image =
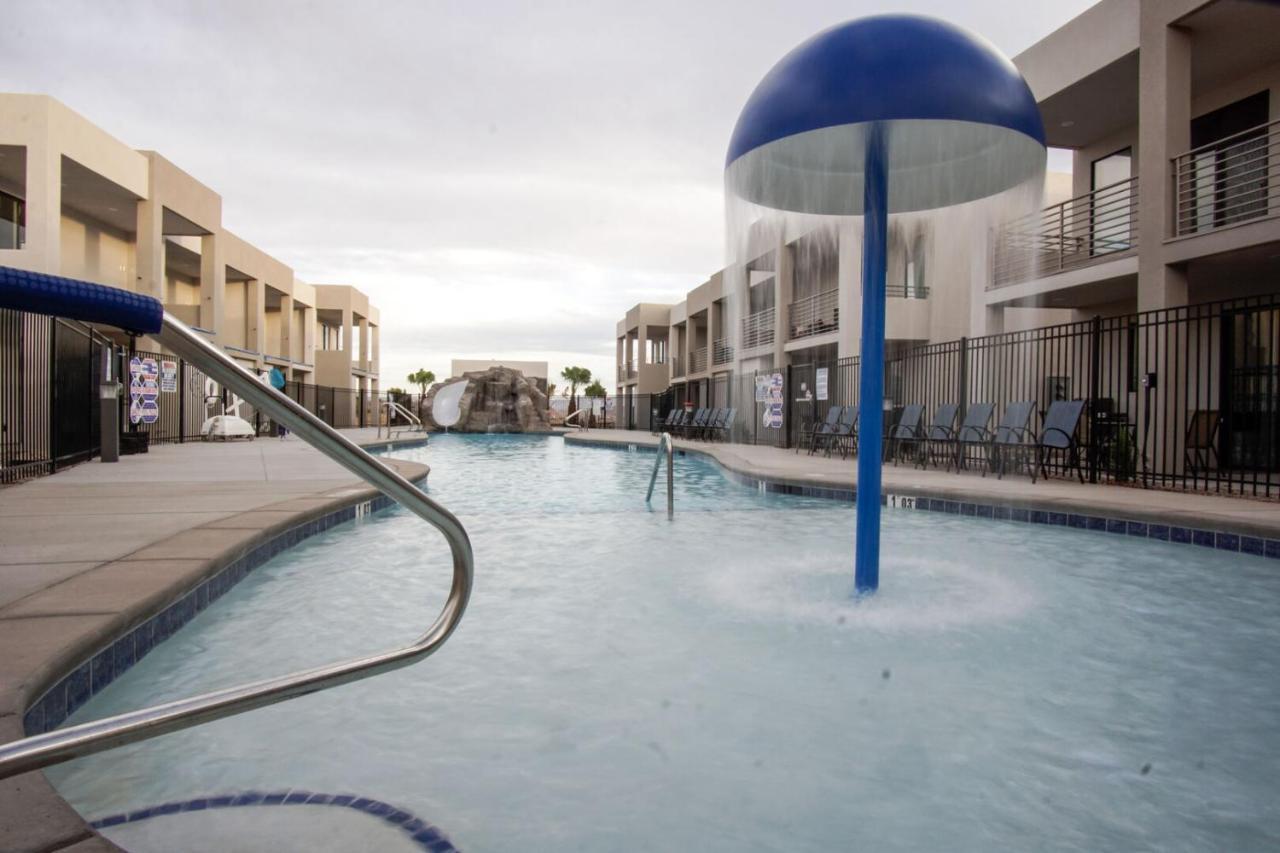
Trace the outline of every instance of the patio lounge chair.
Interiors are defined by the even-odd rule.
[[[924,431],[922,426],[924,406],[919,404],[909,404],[904,407],[896,424],[886,434],[886,453],[896,466],[903,444],[917,448],[924,437]]]
[[[796,454],[803,447],[807,446],[810,456],[816,451],[818,437],[830,433],[839,421],[842,410],[842,406],[831,406],[824,421],[813,424],[802,430],[800,438],[796,448]]]
[[[720,424],[727,410],[724,408],[712,408],[703,426],[696,437],[705,440],[709,440],[713,432]]]
[[[1035,401],[1019,401],[1008,404],[1005,408],[992,439],[989,465],[995,467],[1000,479],[1006,469],[1008,457],[1016,452],[1034,446],[1033,436],[1029,427],[1031,415],[1035,407]]]
[[[994,437],[988,427],[996,405],[992,403],[978,403],[968,407],[959,429],[952,440],[955,450],[947,465],[949,471],[953,460],[958,470],[967,467],[966,447],[977,446],[989,449]]]
[[[1186,433],[1184,452],[1185,467],[1195,476],[1211,467],[1215,469],[1220,467],[1218,454],[1219,432],[1222,420],[1218,410],[1198,410],[1193,412]]]
[[[927,469],[929,463],[934,457],[933,448],[937,444],[949,445],[955,438],[955,422],[959,404],[952,404],[948,403],[940,406],[935,412],[933,419],[925,430],[921,445],[918,464],[923,468]]]
[[[1053,401],[1046,415],[1038,444],[1036,464],[1032,469],[1032,481],[1036,483],[1037,473],[1048,478],[1047,461],[1054,452],[1065,452],[1067,469],[1074,467],[1077,472],[1080,482],[1084,482],[1083,472],[1080,462],[1079,446],[1075,437],[1085,404],[1085,400]]]
[[[829,457],[833,448],[838,449],[842,459],[858,452],[858,406],[844,406],[838,421],[831,431],[818,435],[817,440],[824,446],[826,456]]]
[[[689,415],[685,420],[681,426],[676,431],[678,436],[689,438],[693,437],[705,424],[707,416],[709,415],[709,410],[705,408],[699,408]]]
[[[728,441],[730,437],[736,414],[736,408],[727,408],[722,410],[722,414],[716,423],[708,430],[707,434],[708,440],[715,440],[718,438],[723,441]]]
[[[679,408],[673,408],[668,414],[665,420],[659,422],[654,429],[654,434],[659,434],[665,432],[670,432],[672,428],[678,424],[683,413]]]

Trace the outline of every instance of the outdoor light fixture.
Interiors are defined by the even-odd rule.
[[[997,194],[1043,173],[1046,153],[1043,127],[1035,99],[1015,66],[988,42],[950,23],[920,16],[882,15],[846,22],[819,33],[790,52],[770,70],[746,102],[733,132],[726,160],[726,191],[762,206],[797,213],[864,216],[862,323],[860,384],[863,401],[883,396],[887,214],[951,206]],[[856,590],[864,594],[878,587],[882,417],[874,406],[860,407],[857,497]]]

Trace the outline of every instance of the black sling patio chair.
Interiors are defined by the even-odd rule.
[[[688,438],[692,438],[705,424],[709,411],[707,408],[699,408],[690,415],[683,424],[677,431],[679,436]]]
[[[958,471],[967,467],[967,447],[977,446],[989,451],[994,436],[989,427],[995,407],[994,402],[971,404],[966,411],[960,427],[951,442],[955,449],[948,462],[948,472],[953,461]]]
[[[683,411],[677,408],[673,408],[668,414],[665,420],[659,422],[652,433],[657,434],[665,432],[670,432],[679,422]]]
[[[703,440],[710,440],[715,430],[719,428],[725,415],[727,414],[727,408],[714,408],[711,411],[697,437]]]
[[[807,447],[809,455],[813,455],[817,448],[817,440],[819,436],[831,433],[839,421],[842,410],[841,406],[831,406],[828,411],[825,420],[810,425],[802,429],[796,449],[797,454],[802,447]]]
[[[736,408],[726,408],[721,410],[721,415],[713,425],[708,429],[707,434],[708,440],[714,440],[719,439],[726,442],[729,440],[736,415]]]
[[[1192,413],[1185,438],[1184,461],[1188,470],[1195,476],[1211,468],[1217,469],[1220,465],[1218,454],[1219,434],[1222,418],[1218,410],[1197,410]]]
[[[1084,483],[1084,477],[1076,434],[1085,404],[1085,400],[1053,401],[1046,415],[1037,448],[1037,459],[1031,473],[1033,484],[1037,479],[1037,473],[1047,478],[1048,474],[1047,462],[1052,454],[1060,452],[1066,456],[1064,463],[1067,470],[1074,468],[1078,475],[1080,482]]]
[[[903,446],[917,449],[924,437],[923,420],[924,406],[919,404],[909,404],[904,407],[897,422],[886,434],[886,453],[896,467]]]
[[[1030,421],[1035,405],[1035,401],[1018,401],[1007,405],[998,424],[991,443],[990,466],[995,466],[999,479],[1003,476],[1010,456],[1023,454],[1028,448],[1034,447],[1034,437],[1030,430]]]
[[[817,437],[825,450],[825,455],[829,458],[833,449],[839,450],[842,460],[858,452],[858,406],[846,406],[841,408],[841,415],[832,430]]]
[[[929,424],[925,429],[918,459],[918,463],[921,468],[927,469],[929,462],[935,459],[934,449],[938,445],[949,446],[955,438],[955,422],[958,409],[958,404],[947,403],[939,406]]]

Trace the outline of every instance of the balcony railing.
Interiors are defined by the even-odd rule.
[[[690,352],[690,373],[696,373],[704,372],[707,368],[708,361],[708,348],[704,346],[700,348],[695,349]]]
[[[992,281],[989,290],[1088,265],[1137,248],[1138,177],[1133,177],[1049,207],[1040,212],[1011,222],[999,230],[995,244]]]
[[[618,365],[617,367],[618,381],[624,381],[635,378],[637,374],[636,370],[635,361],[631,360]]]
[[[744,350],[748,350],[760,347],[772,346],[775,338],[776,309],[771,307],[742,318],[742,328],[741,346]]]
[[[792,302],[789,309],[790,322],[789,337],[792,340],[824,334],[839,330],[838,290],[830,290]]]
[[[712,361],[714,365],[720,365],[732,362],[734,355],[734,349],[728,339],[722,338],[713,341],[712,348]]]
[[[1175,236],[1183,236],[1201,233],[1241,223],[1280,215],[1280,183],[1269,174],[1271,164],[1280,158],[1280,119],[1199,147],[1173,158],[1176,198]]]

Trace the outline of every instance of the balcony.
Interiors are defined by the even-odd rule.
[[[631,360],[617,366],[618,381],[628,381],[636,378],[637,374],[635,360]]]
[[[685,368],[683,359],[678,356],[673,356],[671,359],[671,376],[674,378],[685,377]]]
[[[838,290],[831,290],[792,302],[789,307],[790,326],[789,331],[789,340],[795,340],[835,332],[839,327]]]
[[[1269,173],[1270,162],[1280,156],[1280,119],[1197,148],[1173,158],[1177,212],[1174,236],[1186,236],[1208,232],[1242,223],[1280,215],[1280,184]]]
[[[1138,177],[1133,177],[1049,207],[1040,212],[1008,223],[998,233],[995,246],[992,280],[987,290],[1015,284],[1089,265],[1135,251],[1137,246]]]
[[[695,374],[706,371],[708,364],[708,348],[705,346],[691,350],[689,361],[690,373]]]
[[[713,341],[712,348],[712,361],[713,365],[721,365],[731,363],[734,356],[734,349],[728,339],[722,338]]]
[[[742,328],[741,346],[744,350],[748,350],[762,347],[770,347],[774,344],[775,336],[776,310],[770,307],[743,318],[741,322]]]

